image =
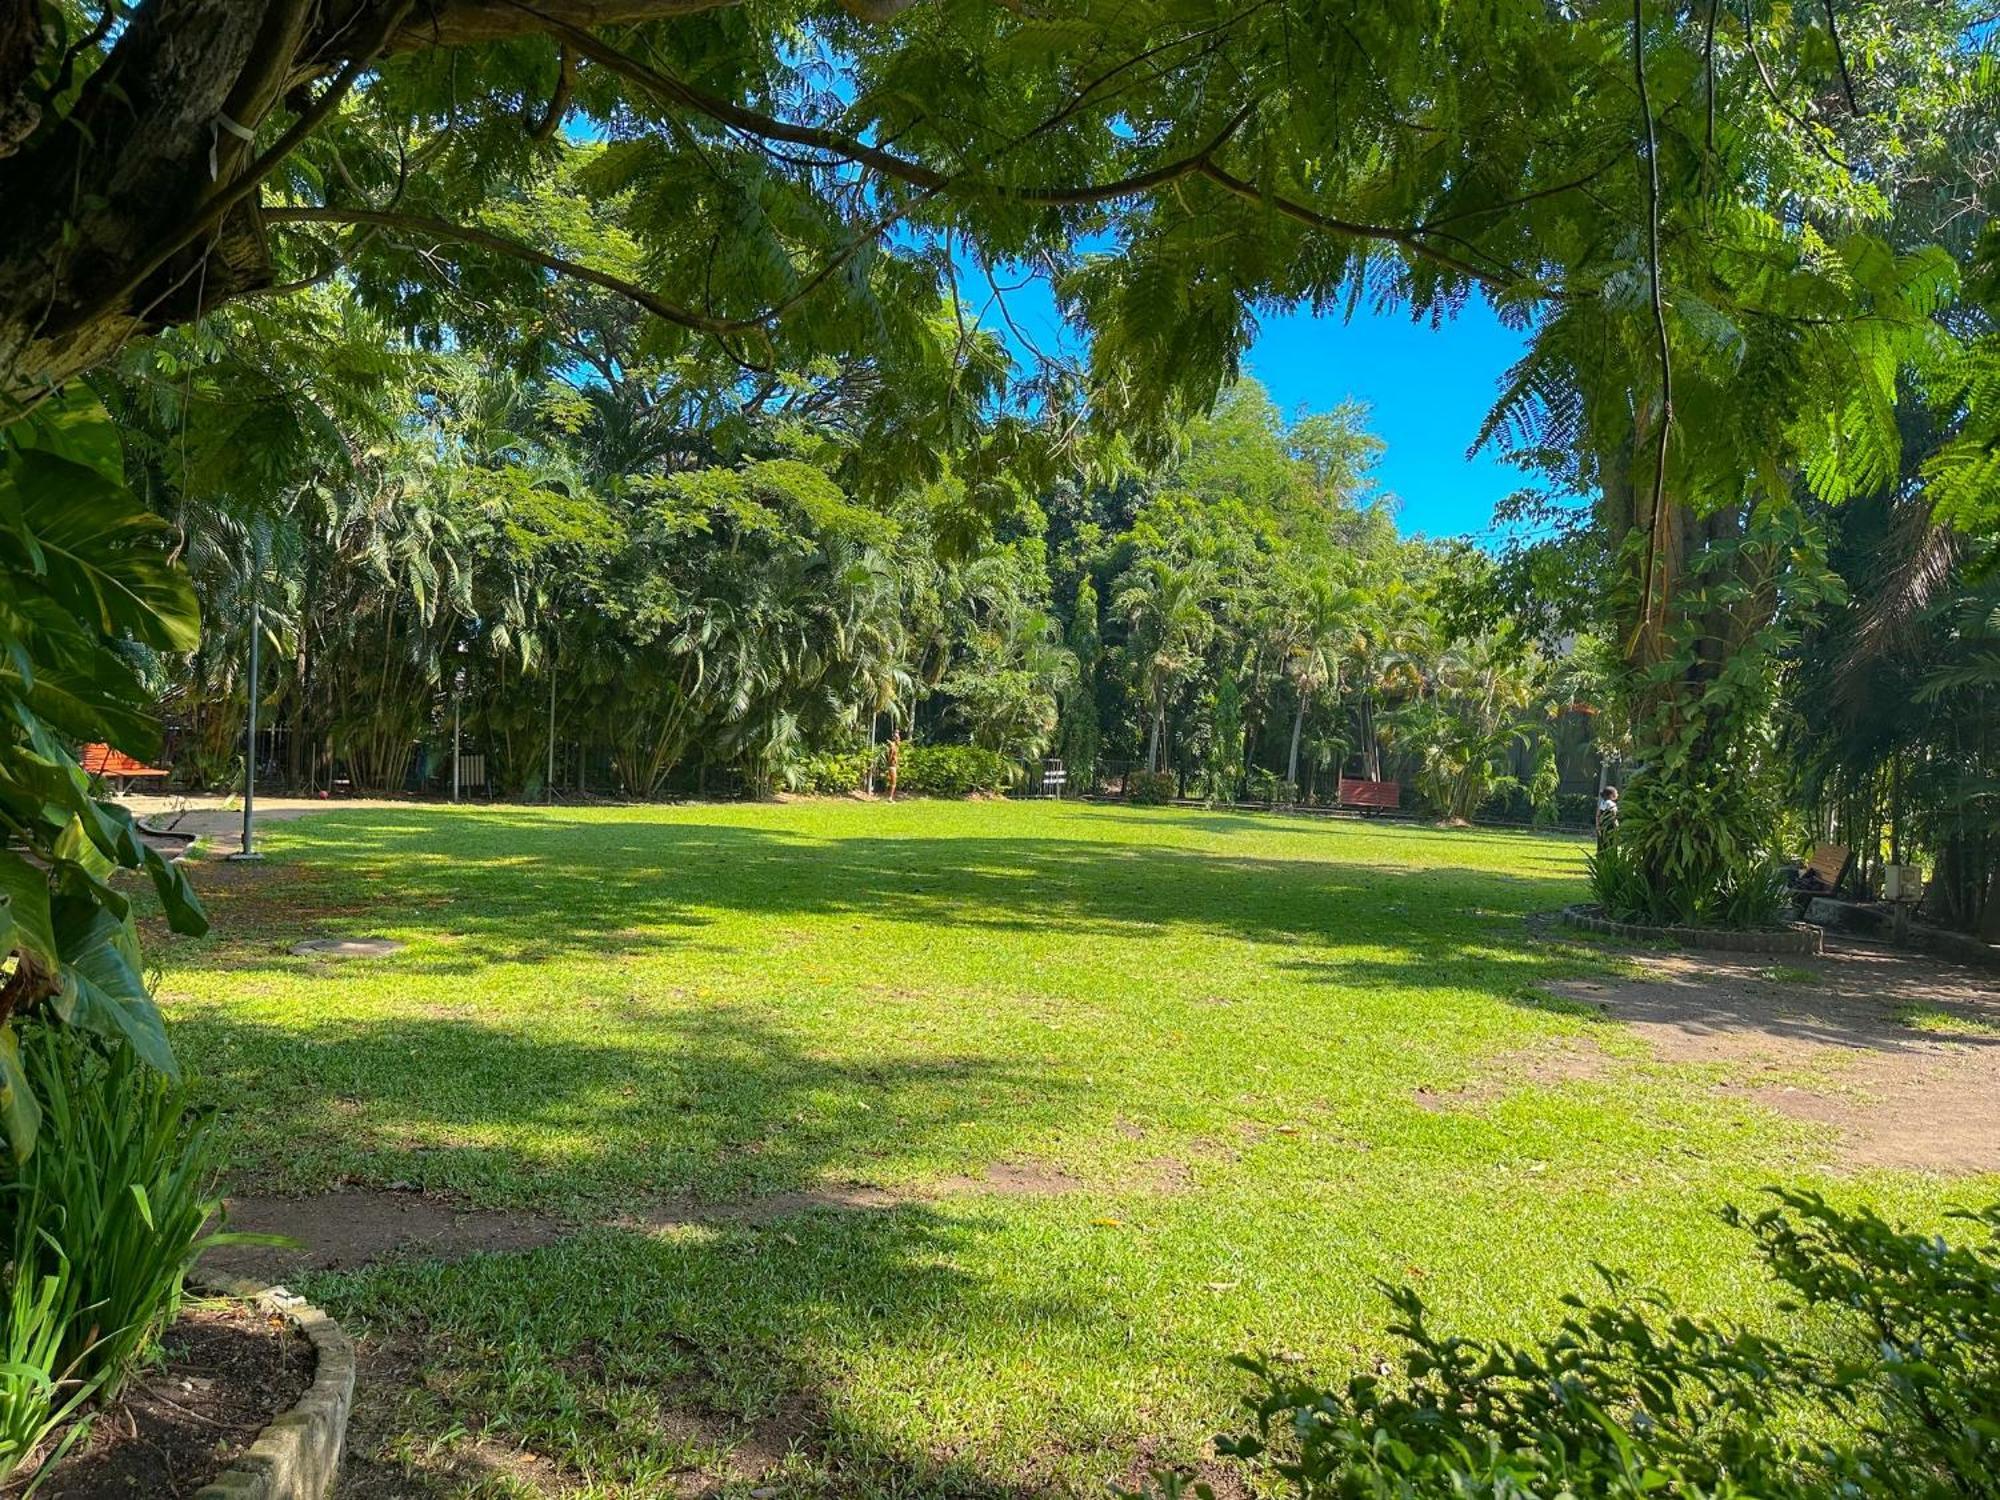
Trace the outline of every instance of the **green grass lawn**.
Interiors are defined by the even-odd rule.
[[[1051,805],[830,802],[647,809],[345,811],[268,830],[264,868],[203,868],[216,935],[152,943],[178,1047],[227,1121],[238,1189],[290,1193],[407,1183],[469,1205],[553,1212],[579,1232],[541,1250],[314,1276],[302,1289],[397,1358],[367,1439],[394,1494],[681,1494],[691,1465],[725,1478],[728,1434],[774,1427],[811,1434],[773,1486],[783,1493],[993,1495],[1051,1488],[1089,1494],[1141,1461],[1193,1460],[1229,1414],[1241,1380],[1222,1360],[1236,1349],[1286,1350],[1327,1373],[1373,1361],[1387,1314],[1373,1283],[1418,1281],[1447,1325],[1491,1334],[1545,1326],[1598,1260],[1626,1267],[1711,1311],[1779,1318],[1757,1268],[1714,1210],[1781,1179],[1932,1220],[1945,1195],[1918,1177],[1832,1175],[1827,1138],[1716,1093],[1709,1073],[1654,1064],[1622,1028],[1540,994],[1538,981],[1605,970],[1618,959],[1532,934],[1521,918],[1579,897],[1584,846],[1572,840],[1191,812]],[[644,1233],[607,1224],[666,1198],[714,1201],[852,1182],[908,1191],[906,1205]],[[372,962],[291,957],[293,941],[346,934],[402,938],[404,953]],[[987,1191],[971,1181],[996,1164],[1035,1169],[1065,1192]],[[1609,1060],[1576,1076],[1522,1062],[1578,1047]]]

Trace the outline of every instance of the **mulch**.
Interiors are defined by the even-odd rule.
[[[88,1432],[35,1491],[36,1500],[89,1500],[126,1496],[179,1500],[208,1484],[253,1442],[269,1421],[298,1402],[314,1376],[317,1361],[311,1344],[286,1321],[240,1301],[190,1303],[162,1339],[158,1358],[135,1373],[119,1399],[95,1415]],[[24,1471],[5,1491],[13,1496],[32,1478]]]

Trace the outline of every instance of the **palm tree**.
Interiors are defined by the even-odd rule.
[[[1140,688],[1151,713],[1146,760],[1149,773],[1162,769],[1166,715],[1174,693],[1199,664],[1215,626],[1210,607],[1214,590],[1213,567],[1201,559],[1179,567],[1167,559],[1153,556],[1127,573],[1113,602],[1113,612],[1127,622]]]
[[[1287,783],[1298,787],[1298,761],[1305,723],[1315,694],[1330,688],[1338,695],[1341,661],[1359,639],[1366,596],[1361,590],[1338,581],[1329,570],[1314,570],[1298,580],[1281,613],[1281,652],[1285,671],[1296,691],[1296,707],[1288,754]]]

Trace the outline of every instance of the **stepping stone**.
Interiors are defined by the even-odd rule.
[[[308,956],[379,957],[391,955],[402,950],[405,945],[397,941],[375,938],[311,939],[294,945],[290,951],[293,955]]]

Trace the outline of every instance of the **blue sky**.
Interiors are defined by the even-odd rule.
[[[1484,304],[1474,301],[1442,328],[1412,322],[1405,313],[1358,311],[1352,321],[1301,312],[1266,320],[1247,361],[1249,372],[1264,383],[1282,408],[1325,409],[1350,396],[1369,404],[1372,429],[1388,444],[1378,471],[1383,488],[1399,498],[1398,523],[1403,534],[1454,535],[1485,531],[1496,503],[1528,482],[1527,477],[1486,449],[1468,460],[1466,453],[1498,393],[1505,373],[1525,349],[1526,336],[1504,328]]]
[[[1266,317],[1245,362],[1246,373],[1263,382],[1282,410],[1326,410],[1351,397],[1370,406],[1370,427],[1387,445],[1377,470],[1382,490],[1395,497],[1398,526],[1404,535],[1478,535],[1488,530],[1496,502],[1529,483],[1528,477],[1487,450],[1466,457],[1510,367],[1525,349],[1526,336],[1504,328],[1485,303],[1473,299],[1457,317],[1436,330],[1401,313],[1358,309],[1352,320],[1304,311]],[[981,321],[1018,347],[1023,338],[1044,351],[1079,349],[1077,339],[1060,326],[1053,297],[1044,281],[997,273],[1011,326],[1002,316],[982,274],[968,265],[960,291]]]

